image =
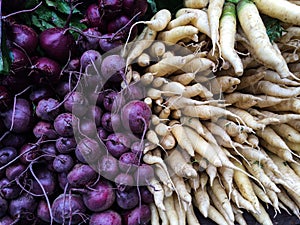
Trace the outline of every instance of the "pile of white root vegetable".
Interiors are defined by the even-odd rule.
[[[153,113],[149,130],[146,134],[143,161],[153,166],[156,176],[149,181],[149,189],[154,196],[154,202],[151,206],[152,215],[151,224],[174,225],[195,225],[200,224],[195,214],[195,207],[204,216],[221,225],[232,225],[236,222],[242,225],[247,224],[243,216],[243,212],[250,212],[260,224],[269,225],[273,224],[266,210],[266,206],[272,206],[277,214],[284,210],[300,218],[300,62],[299,56],[300,22],[300,5],[297,1],[277,0],[241,0],[237,3],[228,2],[223,0],[184,0],[184,8],[178,10],[175,16],[165,9],[158,11],[150,21],[139,22],[147,25],[126,54],[128,68],[133,68],[126,75],[127,83],[141,82],[148,90],[144,100],[151,108]],[[269,38],[262,18],[263,14],[279,20],[284,33],[273,42]]]

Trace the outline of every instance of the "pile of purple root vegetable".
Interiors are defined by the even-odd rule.
[[[131,85],[121,88],[125,72],[125,60],[118,54],[112,54],[102,57],[109,51],[133,39],[138,33],[138,25],[130,30],[131,25],[144,16],[148,6],[145,0],[101,0],[89,2],[84,8],[81,23],[85,24],[87,28],[83,30],[72,28],[67,17],[65,27],[55,27],[46,29],[41,32],[22,22],[19,15],[32,13],[22,8],[22,1],[0,1],[1,17],[1,37],[2,43],[9,51],[11,62],[9,73],[0,77],[0,225],[17,224],[54,224],[127,225],[148,224],[151,216],[149,205],[154,199],[146,186],[147,176],[153,175],[153,169],[142,162],[143,138],[151,116],[151,109],[140,98],[143,94],[143,87]],[[69,1],[70,7],[70,18],[77,2]],[[100,70],[93,70],[98,62]],[[89,74],[85,71],[95,71]]]

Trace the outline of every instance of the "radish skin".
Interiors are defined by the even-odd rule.
[[[236,11],[235,6],[234,4],[230,2],[226,2],[223,8],[223,12],[220,21],[220,31],[219,29],[220,37],[220,46],[222,55],[226,61],[227,59],[233,67],[236,75],[240,77],[243,73],[243,65],[241,60],[234,48],[235,43],[236,23]]]
[[[270,0],[253,0],[253,1],[257,7],[260,12],[274,18],[276,18],[284,22],[293,24],[298,25],[300,25],[300,6],[299,6],[288,1],[282,0],[277,0],[274,2]]]
[[[246,35],[253,49],[255,54],[258,58],[265,66],[270,68],[275,69],[282,78],[294,76],[289,70],[287,65],[282,55],[277,52],[274,48],[271,43],[267,34],[266,29],[263,22],[261,18],[258,10],[253,2],[249,0],[241,0],[237,5],[237,12],[238,18],[242,28]],[[281,5],[279,9],[282,9]]]

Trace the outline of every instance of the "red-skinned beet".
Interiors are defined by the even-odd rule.
[[[52,209],[53,217],[54,221],[60,224],[79,224],[82,220],[81,214],[85,213],[86,209],[83,203],[82,199],[79,195],[71,194],[61,194],[54,200],[52,206],[51,211]]]
[[[101,30],[102,27],[105,28],[105,19],[104,21],[103,17],[100,12],[99,6],[96,4],[90,4],[87,9],[85,15],[85,19],[82,20],[82,22],[86,22],[90,27],[100,27]],[[105,30],[104,28],[103,30]]]
[[[94,212],[100,212],[109,209],[113,204],[116,198],[115,191],[111,182],[108,181],[103,179],[104,180],[99,180],[93,187],[92,185],[92,190],[88,190],[87,192],[83,194],[83,199],[84,203],[88,209]]]
[[[33,113],[32,107],[30,104],[26,99],[20,98],[16,100],[15,108],[13,110],[13,107],[9,110],[2,114],[4,123],[7,129],[10,129],[12,125],[12,131],[16,133],[23,133],[28,131],[32,129]]]
[[[36,83],[40,84],[41,83],[51,84],[55,84],[59,82],[60,81],[61,67],[57,62],[49,58],[45,57],[41,57],[34,61],[34,67],[35,71],[33,72],[31,76],[32,76]]]
[[[113,33],[117,31],[126,25],[130,20],[130,18],[128,16],[122,15],[112,20],[108,23],[107,30],[108,33]]]
[[[100,7],[100,11],[106,19],[111,19],[117,16],[122,10],[122,0],[99,0],[98,2]]]
[[[99,49],[99,38],[100,38],[102,34],[101,33],[98,29],[97,27],[91,27],[82,31],[83,35],[80,36],[78,41],[78,45],[82,51],[90,50],[92,49],[96,50]]]
[[[116,35],[113,33],[110,33],[102,35],[100,40],[99,41],[99,45],[102,51],[106,52],[113,49],[118,47],[122,45],[123,43],[122,37],[118,36],[120,35]]]
[[[22,24],[12,24],[8,33],[8,38],[26,51],[26,53],[30,55],[32,53],[35,51],[38,44],[38,35],[32,28]]]
[[[148,205],[140,205],[142,206],[138,206],[130,211],[124,215],[124,225],[135,225],[146,224],[150,221],[151,217],[151,213],[150,209]]]
[[[0,110],[3,111],[7,110],[11,105],[11,104],[13,101],[13,99],[8,89],[4,86],[0,86]]]
[[[26,214],[29,216],[28,214],[33,214],[37,206],[37,202],[35,198],[31,195],[27,194],[22,194],[21,196],[16,199],[11,200],[10,204],[9,205],[9,211],[10,215],[14,218],[16,218],[23,215],[26,216]]]
[[[18,74],[18,72],[26,70],[28,65],[29,65],[29,60],[25,53],[19,49],[17,48],[12,48],[11,50],[12,58],[13,58],[11,67],[12,73],[16,74],[17,75],[23,75],[24,77],[24,73],[22,73]]]
[[[73,37],[65,28],[61,28],[55,27],[57,28],[50,28],[45,30],[40,34],[39,38],[39,42],[41,47],[49,57],[58,61],[62,63],[66,63],[69,58],[70,52],[72,56],[75,54],[75,42]]]
[[[91,215],[90,222],[89,224],[92,225],[122,225],[122,220],[120,215],[116,212],[111,210],[109,210],[99,213],[95,213]]]

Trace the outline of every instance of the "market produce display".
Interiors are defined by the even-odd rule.
[[[266,210],[271,207],[278,216],[283,211],[300,219],[300,111],[299,107],[300,83],[298,43],[300,34],[300,4],[296,1],[277,0],[276,5],[267,0],[192,0],[174,1],[168,6],[161,1],[131,0],[67,1],[10,1],[0,0],[1,57],[0,66],[0,224],[51,224],[132,225],[145,224],[200,225],[199,214],[217,224],[247,224],[244,214],[251,214],[259,224],[274,224]]]

